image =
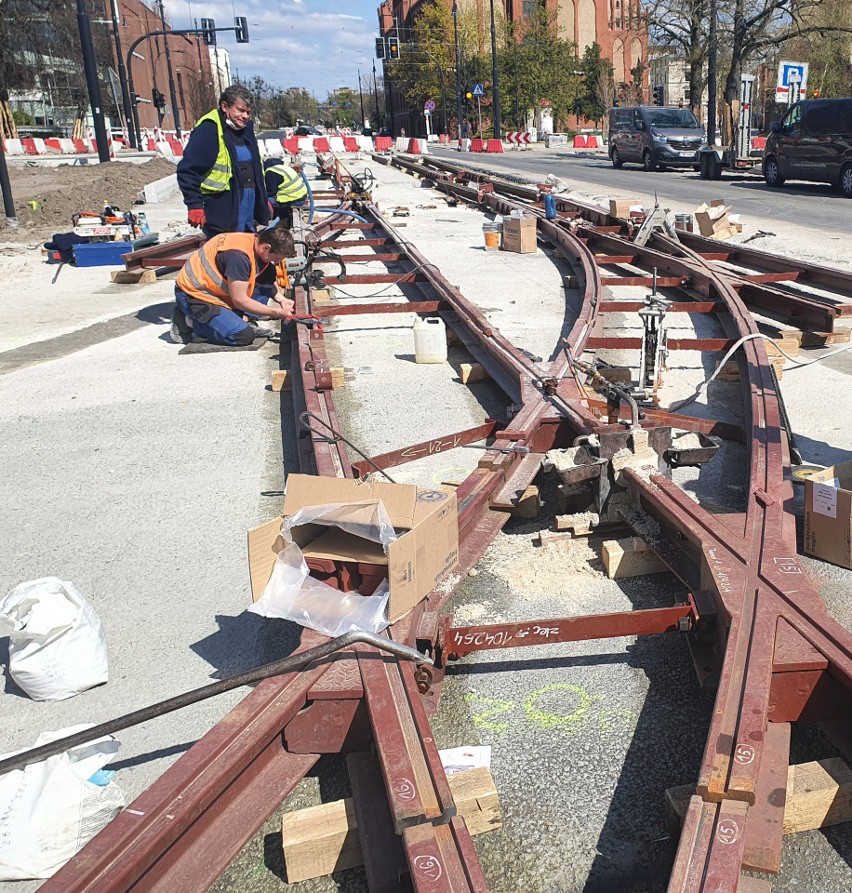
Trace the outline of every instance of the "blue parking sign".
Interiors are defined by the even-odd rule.
[[[786,92],[792,84],[797,84],[799,89],[802,94],[806,93],[809,64],[804,62],[780,61],[779,63],[777,88],[783,92]]]

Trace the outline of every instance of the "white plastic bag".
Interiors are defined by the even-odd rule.
[[[247,610],[265,617],[291,620],[333,638],[353,630],[377,633],[387,628],[386,609],[390,590],[385,579],[371,596],[341,592],[310,576],[302,551],[293,540],[291,529],[309,523],[340,528],[348,532],[381,544],[384,550],[397,537],[382,502],[347,503],[304,507],[285,519],[281,532],[286,545],[278,554],[269,580],[261,598]]]
[[[110,761],[121,745],[117,740],[108,736],[26,767],[0,775],[0,881],[51,877],[125,806],[125,795],[113,781],[101,786],[87,780]],[[81,725],[41,734],[33,746],[38,746],[74,733],[91,726]]]
[[[35,700],[63,700],[105,682],[108,678],[108,657],[104,631],[96,612],[73,584],[51,577],[25,582],[17,587],[0,602],[0,635],[9,634],[9,672],[16,684]]]

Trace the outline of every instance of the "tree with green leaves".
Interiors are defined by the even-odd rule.
[[[506,98],[505,107],[512,111],[516,129],[525,130],[528,110],[539,107],[542,101],[548,101],[553,108],[554,120],[566,119],[573,110],[573,100],[578,91],[577,75],[573,72],[578,69],[574,43],[561,39],[557,31],[556,12],[543,6],[536,6],[534,13],[516,22],[506,22],[505,31],[506,39],[502,50],[498,52],[502,93]]]
[[[581,106],[583,116],[588,120],[595,121],[597,125],[604,119],[615,98],[615,86],[612,66],[601,56],[601,46],[594,42],[585,49],[579,68],[584,72],[583,79],[583,88],[581,92]]]
[[[443,124],[445,107],[449,118],[455,110],[455,65],[453,20],[450,10],[438,0],[422,4],[414,18],[411,31],[411,40],[400,45],[400,60],[386,64],[386,77],[396,91],[401,92],[410,107],[419,111],[423,109],[425,102],[430,99],[437,103],[436,115]]]

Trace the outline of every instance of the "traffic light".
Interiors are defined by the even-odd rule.
[[[398,38],[394,37],[388,37],[388,55],[391,60],[400,60],[400,51]]]
[[[157,88],[153,88],[152,93],[152,103],[159,111],[163,112],[166,104],[164,95]]]
[[[656,85],[653,89],[653,104],[657,106],[664,106],[664,85]]]
[[[215,22],[213,19],[203,18],[200,20],[201,26],[202,36],[205,44],[209,46],[216,46],[216,41]]]
[[[235,17],[234,22],[236,43],[249,43],[249,35],[247,21],[246,17]]]
[[[382,37],[377,37],[375,40],[375,58],[380,59],[384,59],[386,56],[386,50],[385,39]]]

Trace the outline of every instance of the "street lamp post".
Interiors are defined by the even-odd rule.
[[[177,101],[172,67],[171,63],[168,39],[164,39],[165,53],[168,77],[173,120],[175,127],[177,139],[182,137],[179,111]],[[164,30],[166,30],[166,23],[164,9],[163,0],[158,0],[159,11]]]
[[[362,88],[362,84],[360,72],[360,68],[358,71],[359,95],[360,101],[361,123],[361,128],[363,131],[365,119],[364,102]]]
[[[8,226],[13,229],[18,227],[18,221],[15,210],[13,197],[10,183],[6,161],[5,150],[2,138],[0,138],[0,192],[2,192],[4,211]]]
[[[491,35],[492,57],[492,102],[493,124],[494,139],[501,139],[501,120],[498,75],[498,67],[496,43],[496,35],[494,5],[494,0],[490,0],[490,15]],[[481,133],[481,121],[480,123],[480,135]]]
[[[84,0],[76,0],[78,26],[80,37],[83,61],[99,157],[100,163],[106,163],[110,161],[109,145],[106,132],[102,105],[102,101],[92,40],[89,19]]]
[[[453,2],[452,13],[454,25],[454,38],[455,50],[456,72],[455,76],[456,94],[457,128],[458,128],[459,140],[461,140],[462,107],[461,95],[460,72],[460,53],[458,37],[457,6],[456,2]]]
[[[117,0],[111,0],[111,13],[112,25],[116,54],[118,75],[122,94],[122,103],[124,111],[124,121],[128,139],[131,140],[132,121],[131,116],[131,106],[120,36],[119,25],[119,13]]]

